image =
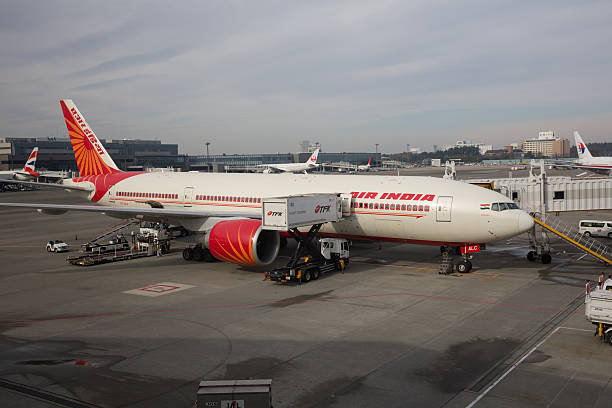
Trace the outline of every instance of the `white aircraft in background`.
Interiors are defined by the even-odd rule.
[[[368,163],[365,165],[358,165],[357,168],[358,171],[369,171],[371,167],[371,157],[369,157]]]
[[[346,171],[369,171],[371,168],[371,157],[370,157],[367,164],[363,165],[353,165],[349,163],[328,163],[322,165],[325,167],[337,169],[339,172]]]
[[[593,172],[602,173],[608,175],[612,175],[612,157],[607,157],[603,156],[599,157],[593,157],[577,131],[574,131],[574,136],[579,159],[575,161],[570,165],[579,168],[589,170]]]
[[[217,259],[244,265],[266,265],[276,260],[280,246],[280,232],[262,229],[262,199],[268,197],[283,197],[313,193],[340,193],[344,203],[342,221],[323,225],[318,235],[367,240],[464,247],[466,252],[479,252],[482,244],[504,239],[526,232],[534,225],[533,219],[502,194],[466,183],[436,178],[351,175],[327,175],[200,173],[166,173],[126,172],[120,171],[71,100],[61,100],[61,105],[81,176],[48,186],[74,191],[97,205],[0,203],[0,207],[20,207],[33,208],[47,214],[62,214],[70,210],[96,212],[119,218],[133,218],[182,226],[193,233],[200,244],[192,250],[193,259]],[[471,270],[471,262],[463,261],[462,270]]]
[[[265,167],[264,173],[285,172],[302,172],[306,173],[307,171],[320,166],[317,162],[318,154],[320,149],[316,149],[305,163],[293,163],[271,164],[262,164],[257,167]]]
[[[34,147],[25,164],[22,170],[0,171],[0,180],[18,180],[22,181],[27,180],[34,180],[39,177],[39,173],[35,171],[35,167],[38,151],[38,147]]]

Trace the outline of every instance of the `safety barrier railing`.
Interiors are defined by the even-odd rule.
[[[612,260],[608,259],[612,256],[612,250],[607,246],[593,238],[580,233],[576,227],[564,222],[557,217],[546,217],[545,222],[541,220],[538,213],[531,213],[535,222],[546,230],[552,233],[593,257],[608,264],[612,264]]]

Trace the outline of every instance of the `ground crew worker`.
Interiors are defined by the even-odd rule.
[[[599,277],[599,281],[598,285],[599,289],[602,289],[603,287],[604,279],[604,275],[602,272],[601,275]]]
[[[590,282],[588,279],[586,282],[586,295],[589,295],[590,293]]]

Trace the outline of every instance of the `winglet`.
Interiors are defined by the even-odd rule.
[[[64,117],[72,145],[80,175],[84,176],[108,174],[121,172],[116,165],[83,117],[72,100],[67,99],[60,101]]]
[[[592,156],[588,149],[586,145],[583,141],[578,131],[574,131],[574,136],[579,159],[587,159],[592,158]]]

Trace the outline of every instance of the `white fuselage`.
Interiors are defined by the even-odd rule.
[[[313,169],[319,166],[311,163],[286,163],[283,164],[266,165],[266,167],[274,169],[278,171],[287,172],[301,172]]]
[[[144,173],[132,176],[116,183],[98,200],[98,204],[107,206],[152,208],[147,202],[153,201],[168,209],[185,209],[191,211],[215,212],[261,215],[261,198],[317,193],[337,193],[352,194],[352,204],[342,221],[324,226],[320,233],[366,239],[435,244],[444,243],[485,243],[513,236],[528,230],[533,224],[531,217],[521,210],[492,211],[488,209],[492,203],[511,201],[501,194],[461,182],[427,177],[406,177],[351,175],[249,174],[205,173]],[[168,217],[167,221],[197,232],[205,231],[205,218],[174,217]],[[63,184],[92,186],[89,181],[78,182],[68,179]]]

